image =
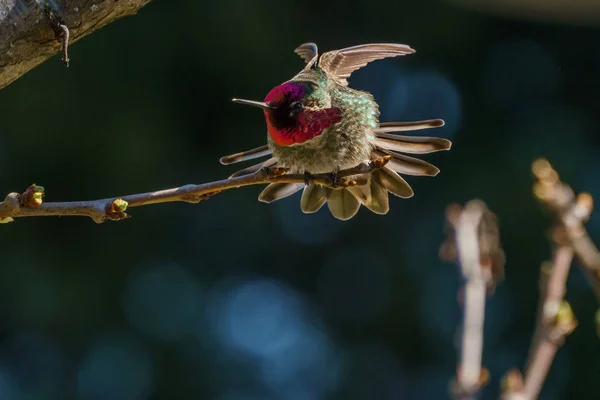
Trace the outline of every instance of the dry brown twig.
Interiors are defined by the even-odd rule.
[[[339,171],[337,174],[320,174],[312,175],[308,178],[303,174],[287,174],[284,168],[264,168],[252,174],[198,185],[188,185],[166,190],[89,201],[67,202],[41,202],[45,192],[43,187],[34,185],[30,186],[24,194],[12,193],[8,194],[4,201],[0,203],[0,223],[12,222],[17,217],[50,216],[88,216],[98,223],[108,220],[120,220],[130,217],[124,212],[129,208],[161,203],[181,201],[191,203],[197,203],[223,191],[244,186],[281,182],[303,183],[307,181],[329,187],[352,186],[357,183],[351,178],[372,172],[383,167],[390,159],[390,155],[381,158],[360,164],[355,167]]]
[[[464,291],[464,321],[462,331],[461,354],[460,363],[457,369],[457,378],[453,385],[452,391],[455,397],[461,399],[474,399],[489,379],[489,373],[482,366],[483,332],[486,294],[493,292],[495,285],[503,278],[504,253],[500,247],[499,236],[495,215],[489,211],[484,203],[478,199],[468,202],[463,209],[457,204],[450,205],[447,209],[447,219],[451,228],[448,239],[441,247],[440,254],[443,259],[459,262],[463,276],[466,280]]]

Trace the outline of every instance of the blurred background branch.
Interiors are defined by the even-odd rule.
[[[64,54],[63,61],[68,65],[67,49],[69,42],[73,43],[83,37],[122,17],[134,14],[151,0],[123,0],[119,1],[105,0],[97,0],[93,2],[86,0],[0,0],[0,89],[8,85],[33,68],[63,49]]]
[[[554,222],[550,232],[554,249],[552,262],[542,263],[540,278],[540,296],[536,326],[523,376],[519,370],[513,369],[508,372],[503,381],[502,400],[534,400],[538,398],[557,352],[564,340],[576,327],[578,323],[568,302],[564,300],[570,268],[575,254],[581,260],[586,274],[598,297],[600,254],[584,227],[593,209],[592,195],[585,193],[576,196],[571,188],[560,180],[558,174],[546,159],[537,159],[532,166],[534,177],[533,191],[536,198],[553,214]],[[455,397],[459,399],[475,399],[490,376],[481,365],[482,358],[486,286],[488,294],[503,275],[504,263],[504,253],[500,247],[498,228],[495,217],[481,200],[472,200],[463,208],[457,204],[448,205],[446,214],[449,225],[448,238],[439,251],[442,259],[458,261],[466,281],[464,293],[461,300],[464,304],[461,357],[453,390]]]
[[[462,299],[464,311],[464,320],[462,330],[461,357],[460,364],[457,369],[457,376],[453,391],[456,398],[468,400],[477,398],[478,393],[489,379],[489,372],[482,367],[483,333],[486,295],[492,292],[499,281],[503,278],[504,258],[504,253],[500,246],[499,233],[495,215],[491,213],[483,201],[479,200],[472,200],[466,204],[464,208],[457,204],[450,205],[447,209],[447,220],[451,227],[447,241],[441,247],[440,254],[443,259],[450,261],[458,261],[464,278],[466,282]]]
[[[576,197],[572,189],[561,181],[558,174],[546,159],[538,159],[531,165],[534,178],[533,191],[535,196],[552,214],[555,220],[550,232],[554,247],[553,262],[542,264],[540,278],[540,299],[536,327],[525,369],[525,377],[521,377],[520,372],[512,370],[506,375],[503,400],[515,399],[535,400],[539,396],[553,361],[560,346],[564,343],[564,339],[576,328],[577,322],[569,304],[564,299],[570,268],[575,254],[582,261],[586,274],[598,297],[598,250],[587,233],[584,224],[589,218],[593,207],[593,201],[591,195],[584,193]]]
[[[535,181],[533,189],[536,197],[552,214],[555,219],[555,226],[551,232],[555,241],[565,241],[572,247],[575,254],[584,267],[584,272],[593,288],[597,298],[600,302],[600,253],[590,237],[584,225],[588,220],[593,209],[593,197],[588,193],[582,193],[576,196],[570,186],[561,181],[558,174],[547,160],[539,159],[533,163],[532,169]]]
[[[559,348],[563,343],[566,336],[574,330],[577,324],[569,305],[563,298],[566,291],[566,284],[574,252],[570,246],[558,243],[554,252],[554,257],[551,264],[546,263],[542,264],[541,273],[541,287],[540,304],[538,310],[538,318],[531,348],[525,371],[523,390],[523,398],[531,400],[537,399],[541,390],[553,360]]]

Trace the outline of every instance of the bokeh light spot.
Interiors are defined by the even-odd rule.
[[[445,240],[444,233],[445,214],[443,209],[432,209],[427,212],[420,213],[418,218],[415,218],[410,228],[410,234],[402,236],[402,253],[404,257],[406,269],[417,278],[426,278],[431,274],[432,269],[441,265],[446,265],[451,268],[452,264],[442,264],[439,257],[439,248],[441,243]]]
[[[329,315],[341,322],[352,324],[363,324],[371,322],[383,312],[389,301],[391,294],[391,273],[388,261],[379,254],[375,249],[364,247],[357,248],[346,248],[336,253],[326,261],[317,285],[317,296],[320,302]]]
[[[224,344],[253,356],[264,357],[270,357],[282,351],[289,350],[298,339],[300,334],[302,308],[298,297],[294,292],[275,281],[267,280],[258,280],[245,283],[222,295],[217,324],[218,335],[223,340]]]
[[[420,287],[418,291],[419,296],[420,320],[425,332],[426,336],[430,343],[445,348],[451,352],[453,347],[448,347],[449,344],[454,345],[453,339],[460,322],[461,315],[457,297],[460,285],[460,272],[451,265],[438,265],[436,268],[431,270],[429,275],[418,283]]]
[[[326,205],[316,213],[310,214],[303,213],[300,208],[300,194],[297,194],[281,200],[272,205],[275,215],[278,228],[285,237],[299,244],[308,245],[321,245],[332,241],[343,231],[344,225],[340,223],[332,217]]]
[[[506,333],[514,319],[514,317],[518,312],[515,301],[506,285],[498,285],[493,295],[486,299],[484,327],[485,346],[495,347],[506,338]]]
[[[277,398],[270,394],[266,391],[258,389],[246,389],[238,388],[236,389],[231,389],[220,394],[217,398],[217,400],[274,400]]]
[[[349,86],[356,89],[366,91],[372,94],[377,102],[382,106],[387,107],[387,102],[392,102],[390,106],[396,109],[404,109],[409,98],[407,91],[397,91],[390,97],[392,83],[406,73],[400,66],[399,59],[385,59],[370,63],[365,67],[353,72],[349,80]]]
[[[516,113],[527,114],[531,107],[537,104],[546,104],[557,90],[559,85],[560,71],[559,66],[549,53],[537,43],[530,39],[515,39],[497,44],[490,52],[484,66],[482,88],[485,96],[491,104],[501,110]]]
[[[8,368],[0,364],[0,399],[5,400],[16,400],[22,397],[18,390],[17,383],[14,379]]]
[[[29,398],[62,399],[67,381],[67,358],[60,349],[46,337],[32,333],[22,333],[12,337],[2,343],[0,350],[0,364],[4,367],[0,369],[1,375],[2,390],[6,390],[15,398]]]
[[[449,386],[454,376],[454,371],[451,369],[444,369],[437,367],[424,367],[416,369],[411,375],[411,399],[426,400],[433,400],[446,399],[450,398],[449,390]]]
[[[138,330],[160,341],[172,341],[180,339],[194,329],[194,321],[200,318],[200,313],[202,305],[200,287],[186,269],[179,265],[168,264],[154,266],[138,270],[132,277],[124,294],[123,305],[127,319]]]
[[[334,386],[337,379],[336,355],[327,336],[317,320],[312,316],[298,293],[279,282],[271,279],[255,279],[236,283],[220,290],[214,290],[209,306],[210,327],[219,346],[213,346],[225,354],[237,354],[240,364],[252,360],[259,381],[278,394],[277,398],[285,397],[293,393],[320,393],[328,390]]]
[[[343,389],[340,398],[351,400],[374,399],[389,400],[406,398],[408,387],[408,383],[405,372],[394,354],[389,349],[377,344],[355,345],[349,355],[343,380]]]
[[[152,361],[148,352],[139,342],[129,337],[118,335],[109,335],[95,341],[85,356],[77,374],[77,389],[78,399],[85,400],[127,400],[146,399],[151,394],[153,369]]]
[[[389,96],[381,106],[381,121],[408,121],[439,118],[445,120],[445,126],[435,129],[435,135],[450,139],[454,137],[460,127],[462,116],[462,102],[460,92],[452,81],[439,71],[428,69],[423,69],[404,73],[389,84],[391,88]]]

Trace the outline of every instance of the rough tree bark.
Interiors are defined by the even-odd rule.
[[[0,89],[8,85],[33,68],[62,50],[64,34],[58,24],[64,24],[69,30],[69,43],[73,43],[81,38],[122,17],[134,14],[151,0],[0,0]]]

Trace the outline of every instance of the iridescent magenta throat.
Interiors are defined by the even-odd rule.
[[[270,136],[274,142],[281,146],[303,143],[318,136],[327,128],[342,119],[339,108],[329,108],[314,110],[303,110],[293,117],[289,116],[292,104],[303,100],[306,94],[306,89],[303,84],[294,82],[287,82],[272,89],[263,100],[274,109],[264,111],[266,119],[268,131]]]

